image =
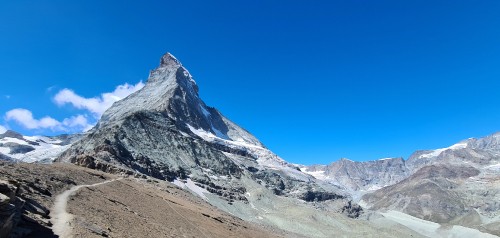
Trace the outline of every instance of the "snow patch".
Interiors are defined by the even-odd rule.
[[[215,133],[216,137],[218,137],[225,140],[229,140],[230,138],[228,137],[220,131],[218,130],[212,126],[212,128],[211,126],[212,129]]]
[[[172,183],[181,188],[190,190],[190,191],[194,193],[203,199],[207,201],[208,201],[208,199],[205,194],[206,193],[208,193],[209,195],[210,192],[203,188],[195,184],[192,180],[188,178],[186,182],[181,181],[176,179]]]
[[[384,187],[385,186],[376,185],[378,184],[374,184],[368,187],[364,190],[361,191],[364,191],[369,192],[378,190]]]
[[[212,115],[210,113],[204,106],[200,105],[200,108],[205,117],[208,118]]]
[[[7,147],[0,147],[0,153],[3,154],[8,155],[10,153],[11,149]]]
[[[308,174],[316,178],[317,179],[321,180],[325,180],[328,179],[328,175],[327,177],[325,174],[326,171],[307,171],[307,169],[303,169],[305,168],[301,169],[304,173]]]
[[[6,138],[0,139],[0,143],[14,143],[22,145],[28,145],[28,143],[26,141],[15,138],[8,137],[4,137]]]
[[[439,156],[441,153],[447,150],[455,150],[467,148],[468,144],[467,142],[460,142],[462,143],[458,143],[446,148],[444,148],[433,150],[433,151],[419,156],[419,158],[430,158]]]
[[[380,159],[378,160],[380,161],[391,160],[394,158],[382,158]]]
[[[228,138],[222,138],[218,136],[206,131],[202,129],[197,129],[187,123],[188,128],[195,134],[202,138],[204,140],[211,143],[215,143],[223,145],[233,149],[244,151],[251,155],[252,157],[256,159],[259,165],[267,168],[282,171],[291,177],[303,181],[309,181],[311,177],[309,177],[301,171],[297,170],[297,167],[292,165],[288,163],[266,148],[255,144],[252,144],[242,140],[233,141]]]

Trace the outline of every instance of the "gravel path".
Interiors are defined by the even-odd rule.
[[[66,210],[69,197],[73,195],[77,191],[81,188],[86,187],[93,187],[101,185],[122,179],[119,179],[115,179],[89,185],[81,185],[75,186],[70,189],[65,191],[57,196],[55,200],[54,204],[50,212],[51,216],[51,223],[53,224],[52,229],[54,233],[60,237],[64,238],[68,237],[72,237],[71,232],[72,234],[71,221],[74,217],[69,213]]]

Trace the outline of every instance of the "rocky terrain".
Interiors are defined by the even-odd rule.
[[[500,174],[496,171],[481,171],[471,166],[443,165],[431,165],[422,168],[406,179],[394,185],[389,186],[362,197],[364,203],[373,210],[391,210],[400,211],[413,216],[441,224],[458,225],[470,227],[496,235],[500,235]]]
[[[101,172],[76,167],[76,166],[60,164],[48,165],[3,162],[0,161],[0,193],[4,195],[1,208],[0,221],[3,233],[0,237],[7,237],[5,234],[11,233],[11,237],[54,237],[51,229],[50,216],[50,209],[53,203],[53,199],[57,194],[78,184],[94,183],[110,179],[112,175],[107,175]]]
[[[386,158],[378,160],[362,162],[357,162],[346,159],[342,159],[327,165],[301,166],[301,170],[317,178],[341,187],[354,194],[358,191],[364,192],[369,191],[373,191],[398,182],[409,176],[410,172],[402,158]]]
[[[69,164],[35,164],[0,162],[0,215],[1,237],[86,237],[330,237],[334,235],[342,237],[371,237],[381,235],[385,237],[420,236],[416,233],[397,224],[388,222],[382,217],[375,219],[381,224],[377,224],[361,219],[352,219],[340,213],[329,210],[332,206],[327,203],[318,203],[313,207],[297,199],[291,199],[270,194],[265,191],[249,195],[250,204],[234,206],[233,211],[261,214],[256,220],[272,220],[280,225],[274,226],[245,221],[209,204],[206,200],[218,197],[207,192],[201,193],[204,197],[189,188],[183,189],[172,183],[148,177],[110,174]],[[60,222],[53,219],[61,217],[57,211],[58,198],[73,189],[64,209],[68,214],[64,216],[67,220]],[[297,233],[284,231],[278,227],[300,231]],[[61,223],[67,227],[61,228]]]
[[[72,195],[67,204],[67,210],[74,218],[68,221],[72,229],[70,236],[81,237],[252,237],[299,237],[275,228],[268,228],[249,223],[223,212],[190,193],[183,190],[168,182],[151,179],[144,179],[129,177],[93,187],[82,188]],[[54,214],[53,207],[57,195],[77,185],[92,184],[108,181],[117,178],[117,176],[68,164],[56,164],[48,165],[0,162],[0,237],[57,237],[53,231],[53,226],[51,218]]]
[[[499,235],[500,205],[500,133],[496,133],[479,139],[472,138],[465,140],[446,148],[414,152],[407,161],[397,158],[363,162],[356,162],[345,159],[340,160],[328,165],[301,166],[302,170],[321,180],[346,188],[360,204],[371,211],[396,211],[405,213],[415,217],[449,226],[458,225],[469,227],[492,234]]]

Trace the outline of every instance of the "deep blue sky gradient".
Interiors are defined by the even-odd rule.
[[[157,66],[161,55],[169,50],[188,68],[200,87],[200,94],[207,104],[217,108],[228,117],[254,134],[273,151],[288,161],[307,164],[326,163],[345,157],[355,160],[368,160],[386,157],[408,157],[413,150],[445,147],[465,138],[483,136],[500,130],[500,1],[231,1],[0,1],[0,125],[5,125],[3,114],[14,108],[30,109],[36,117],[51,116],[59,120],[79,113],[75,108],[56,106],[51,99],[61,88],[69,88],[88,98],[111,91],[119,84],[146,81],[149,71]],[[27,134],[51,134],[51,131],[28,131],[9,121],[9,127]]]

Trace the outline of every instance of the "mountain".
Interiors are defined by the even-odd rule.
[[[216,109],[208,106],[200,99],[196,82],[184,66],[172,55],[168,53],[161,57],[159,66],[151,71],[146,85],[140,90],[117,102],[105,112],[95,127],[84,135],[51,137],[26,137],[9,130],[0,136],[0,164],[0,225],[2,231],[20,225],[20,232],[28,229],[45,234],[71,234],[107,236],[202,236],[225,237],[243,236],[298,237],[414,237],[431,236],[456,237],[489,236],[498,233],[500,191],[499,186],[499,133],[480,139],[468,139],[447,148],[416,152],[406,161],[401,158],[387,158],[374,161],[358,162],[342,159],[328,165],[305,166],[288,163],[268,149],[252,134],[231,121]],[[53,165],[14,163],[8,161],[49,162],[56,156]],[[69,206],[69,212],[64,210],[63,206]]]
[[[96,126],[57,158],[55,162],[67,162],[94,169],[116,174],[125,174],[143,177],[150,176],[157,179],[168,181],[192,192],[216,207],[248,221],[275,226],[291,232],[313,237],[328,237],[334,234],[357,236],[378,231],[389,237],[407,233],[400,228],[395,230],[352,219],[362,215],[362,210],[344,190],[301,171],[296,165],[288,163],[272,152],[251,134],[231,121],[214,108],[206,105],[199,97],[197,84],[186,68],[171,54],[167,53],[161,58],[159,67],[150,72],[146,85],[140,90],[117,102],[105,112]]]
[[[462,226],[469,227],[492,234],[500,235],[500,186],[500,132],[481,138],[471,138],[459,142],[449,147],[432,150],[422,150],[414,152],[406,161],[401,158],[389,158],[371,161],[357,162],[346,159],[342,159],[327,165],[299,166],[302,170],[318,179],[343,188],[366,209],[379,212],[388,217],[395,214],[383,212],[400,212],[428,221],[450,226]],[[404,223],[408,218],[395,215],[396,221]]]
[[[346,159],[342,159],[327,165],[301,166],[301,170],[319,179],[344,188],[354,194],[357,190],[363,192],[376,190],[386,186],[394,184],[409,176],[410,172],[402,158],[386,158],[378,160],[361,162],[357,162]]]
[[[276,194],[301,198],[305,200],[324,199],[331,197],[344,197],[339,191],[328,191],[316,184],[313,177],[303,173],[293,165],[286,162],[270,151],[252,135],[229,120],[214,108],[209,107],[199,98],[197,85],[190,74],[175,57],[168,53],[161,58],[160,66],[151,72],[145,87],[122,100],[117,102],[105,112],[97,125],[87,135],[74,144],[59,157],[58,161],[70,162],[107,171],[120,171],[135,172],[170,181],[178,179],[190,179],[200,184],[206,189],[230,200],[245,200],[246,187],[241,182],[241,176],[247,176],[273,190]]]
[[[72,135],[48,136],[24,136],[12,130],[8,130],[1,134],[0,135],[0,160],[14,161],[19,162],[26,162],[30,163],[35,162],[49,163],[53,160],[66,149],[75,141],[79,139],[82,136],[78,134]]]
[[[468,139],[455,144],[449,147],[445,148],[428,151],[417,151],[410,156],[407,162],[407,165],[413,172],[427,165],[440,164],[470,164],[473,166],[481,168],[487,166],[497,163],[500,156],[500,132],[479,139],[473,138]]]
[[[453,165],[458,165],[469,164],[475,167],[481,168],[494,165],[500,156],[500,132],[479,139],[471,138],[457,143],[449,147],[432,150],[420,150],[413,153],[406,162],[403,158],[387,158],[376,160],[359,162],[346,159],[341,159],[328,165],[312,165],[310,166],[298,165],[302,171],[311,175],[318,179],[344,188],[351,193],[373,191],[399,182],[413,174],[423,167],[442,164]]]
[[[405,163],[411,172],[409,177],[399,182],[363,196],[361,203],[373,210],[392,210],[402,212],[420,218],[442,224],[459,225],[470,227],[500,236],[500,133],[496,133],[489,136],[477,139],[468,139],[446,148],[428,151],[417,151]]]

